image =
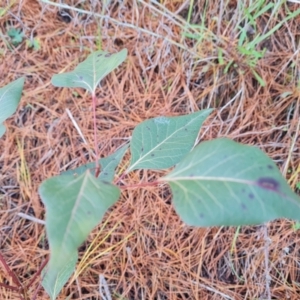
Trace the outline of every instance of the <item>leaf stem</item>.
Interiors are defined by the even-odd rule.
[[[93,114],[94,132],[94,143],[96,159],[95,164],[95,177],[97,178],[99,175],[100,171],[99,156],[99,152],[97,136],[96,118],[96,101],[97,101],[95,93],[93,91],[92,95],[93,109]]]
[[[138,184],[134,184],[122,186],[119,186],[120,189],[123,189],[138,188],[150,186],[158,186],[156,185],[163,183],[159,181],[155,181],[153,182],[143,182]]]
[[[29,283],[26,288],[28,289],[35,281],[42,271],[46,265],[49,259],[47,258],[42,264],[39,269],[35,274]]]
[[[10,275],[13,281],[17,286],[17,287],[21,288],[22,286],[22,285],[18,278],[12,270],[10,269],[1,253],[0,254],[0,260],[8,274]]]

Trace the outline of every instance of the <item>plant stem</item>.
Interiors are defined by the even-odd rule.
[[[93,113],[94,131],[94,143],[96,159],[95,164],[95,176],[96,178],[99,176],[100,170],[100,165],[98,159],[99,161],[99,153],[98,144],[97,135],[96,118],[96,101],[97,101],[95,93],[93,92],[92,96],[93,108]]]
[[[26,288],[28,289],[34,282],[36,279],[40,274],[48,262],[49,259],[47,258],[42,264],[39,269],[35,274],[29,283]]]
[[[12,278],[13,282],[18,286],[16,287],[22,288],[22,284],[21,283],[13,271],[10,269],[1,253],[0,254],[0,260],[2,263],[4,267],[7,272]]]
[[[157,185],[162,183],[158,181],[157,181],[153,181],[155,182],[145,182],[137,184],[127,185],[123,186],[119,186],[120,189],[123,189],[138,188],[150,186],[157,186]]]

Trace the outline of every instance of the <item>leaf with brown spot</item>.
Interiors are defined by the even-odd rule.
[[[184,222],[193,226],[247,225],[263,223],[278,218],[300,219],[300,198],[291,189],[272,160],[258,148],[240,144],[225,138],[204,142],[196,147],[175,167],[173,171],[160,180],[168,182],[172,190],[175,209]]]

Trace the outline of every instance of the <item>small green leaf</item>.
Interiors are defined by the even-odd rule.
[[[11,39],[13,44],[16,45],[20,44],[22,42],[24,35],[20,29],[10,28],[7,32],[8,35]]]
[[[223,138],[201,143],[194,149],[167,175],[160,180],[169,182],[172,192],[175,209],[185,223],[195,226],[217,226],[221,225],[232,226],[258,224],[278,218],[288,218],[300,220],[300,199],[290,188],[276,166],[270,158],[257,148],[239,144],[231,140]]]
[[[70,269],[74,264],[66,268],[66,263],[73,257],[77,256],[77,249],[84,241],[93,228],[98,224],[109,207],[117,201],[120,195],[119,188],[109,183],[98,180],[88,171],[76,178],[71,175],[58,176],[50,178],[43,182],[39,188],[39,193],[46,208],[46,230],[50,248],[50,259],[47,268],[45,279],[47,290],[56,295],[68,279],[66,274],[70,275]]]
[[[114,178],[115,172],[115,170],[119,164],[129,146],[128,143],[120,148],[111,155],[107,157],[103,158],[99,160],[99,163],[101,167],[101,172],[98,178],[98,180],[106,181],[108,182],[112,182]],[[89,169],[89,170],[93,170],[95,167],[95,162],[91,162],[83,165],[79,167],[72,170],[68,170],[66,171],[61,173],[61,175],[74,175],[72,176],[77,177],[80,175],[84,173]]]
[[[137,169],[165,169],[173,166],[181,160],[193,147],[201,126],[204,121],[213,109],[207,109],[189,115],[176,117],[157,117],[143,122],[134,129],[130,146],[132,157],[128,172]]]
[[[23,88],[24,84],[24,77],[22,77],[10,83],[4,87],[0,89],[0,138],[5,132],[5,128],[3,124],[1,124],[15,112],[20,101]]]
[[[32,48],[36,51],[40,50],[41,47],[40,42],[38,39],[34,39],[30,40],[26,40],[26,45],[28,48]]]
[[[89,91],[93,94],[101,80],[120,65],[123,61],[124,62],[127,56],[127,49],[124,49],[118,53],[112,54],[105,51],[97,51],[92,53],[88,56],[86,60],[79,64],[74,70],[74,71],[61,74],[54,75],[51,81],[54,86],[61,87],[78,87],[83,88]]]
[[[43,278],[42,285],[52,300],[55,300],[65,284],[69,279],[73,273],[75,269],[78,258],[78,254],[76,250],[75,252],[69,255],[69,257],[66,257],[65,263],[64,263],[58,268],[50,268],[48,271],[48,265],[45,269],[45,272],[43,272]],[[49,280],[54,277],[55,278],[55,283],[53,286],[53,283]],[[55,272],[52,275],[51,272]]]

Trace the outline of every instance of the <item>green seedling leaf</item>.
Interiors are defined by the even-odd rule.
[[[8,118],[15,112],[20,101],[23,88],[24,84],[24,77],[22,77],[10,83],[4,87],[0,89],[0,138],[5,132],[5,127],[2,123]]]
[[[36,51],[40,50],[41,47],[40,42],[38,39],[31,39],[33,40],[28,40],[26,41],[26,45],[28,48],[32,48]]]
[[[12,44],[16,46],[17,45],[18,45],[23,42],[22,41],[24,36],[24,35],[20,29],[10,28],[7,32],[8,36],[11,38]]]
[[[74,71],[61,74],[54,75],[51,81],[54,86],[61,87],[78,87],[83,88],[94,94],[97,87],[102,79],[119,66],[123,62],[124,62],[127,56],[127,49],[124,49],[119,52],[114,54],[109,53],[105,51],[97,51],[92,53],[88,56],[86,60],[79,64],[74,70]]]
[[[147,120],[140,124],[134,129],[130,146],[132,157],[128,172],[137,169],[157,169],[155,170],[165,169],[173,166],[181,160],[193,147],[201,126],[204,121],[213,109],[207,109],[189,115],[176,117],[159,117]]]
[[[160,180],[169,182],[172,192],[175,209],[184,222],[194,226],[233,226],[257,224],[262,223],[278,218],[288,218],[300,220],[300,198],[290,188],[276,166],[270,158],[257,148],[239,144],[228,139],[223,138],[201,143],[192,150],[168,175]]]
[[[76,250],[73,254],[70,254],[70,256],[66,258],[66,262],[57,269],[53,269],[48,270],[47,266],[44,273],[43,271],[43,278],[42,285],[50,297],[51,300],[57,299],[56,298],[62,289],[65,284],[69,279],[73,273],[75,269],[78,258],[78,254]],[[53,287],[53,283],[48,279],[54,278],[52,277],[56,277],[56,282],[54,286]],[[55,272],[52,275],[51,272]]]
[[[39,188],[39,193],[46,208],[46,228],[50,249],[50,258],[44,280],[45,287],[53,299],[54,299],[68,279],[66,275],[70,275],[70,269],[74,267],[75,256],[77,260],[77,249],[84,241],[93,228],[98,224],[109,207],[117,201],[120,195],[120,190],[115,186],[109,183],[98,180],[88,171],[76,178],[72,175],[58,176],[50,178],[43,182]],[[69,263],[71,258],[74,258],[73,263]]]
[[[101,172],[98,178],[99,180],[103,181],[112,182],[114,178],[115,172],[115,170],[119,164],[129,146],[130,145],[126,144],[116,151],[111,155],[107,157],[103,158],[99,160],[99,163],[101,167]],[[61,173],[61,175],[72,175],[75,177],[77,177],[82,174],[86,172],[88,169],[91,170],[95,169],[95,162],[90,162],[92,163],[85,164],[79,167],[72,170],[68,170],[64,172]]]

